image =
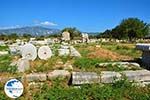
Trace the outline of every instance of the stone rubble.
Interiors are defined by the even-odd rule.
[[[108,65],[115,66],[129,69],[141,69],[139,64],[138,63],[130,62],[107,62],[103,63],[100,63],[96,66],[99,67],[105,67],[110,66]]]

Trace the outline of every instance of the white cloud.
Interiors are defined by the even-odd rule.
[[[40,22],[40,25],[49,26],[57,26],[57,24],[52,22],[46,21],[42,22]]]

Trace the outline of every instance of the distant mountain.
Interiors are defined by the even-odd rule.
[[[0,34],[10,34],[15,33],[19,35],[27,34],[31,34],[33,36],[38,36],[45,35],[56,34],[60,32],[60,30],[58,29],[52,29],[39,26],[32,26],[30,27],[24,27],[20,28],[8,29],[4,29],[0,30]]]
[[[101,33],[99,32],[84,32],[90,35],[95,36]]]

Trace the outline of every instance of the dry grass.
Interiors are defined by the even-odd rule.
[[[110,50],[105,49],[103,48],[99,48],[91,46],[86,49],[89,49],[91,51],[93,51],[87,55],[89,56],[87,57],[92,58],[101,58],[110,59],[112,61],[125,60],[133,60],[133,58],[129,56],[121,55],[117,53]]]

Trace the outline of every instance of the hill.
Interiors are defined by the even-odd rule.
[[[60,32],[60,30],[58,29],[52,29],[39,26],[32,26],[30,27],[24,27],[20,28],[8,29],[4,29],[0,30],[0,34],[9,34],[7,35],[14,33],[15,33],[19,35],[27,34],[31,34],[33,36],[38,36],[45,35],[56,34]]]

